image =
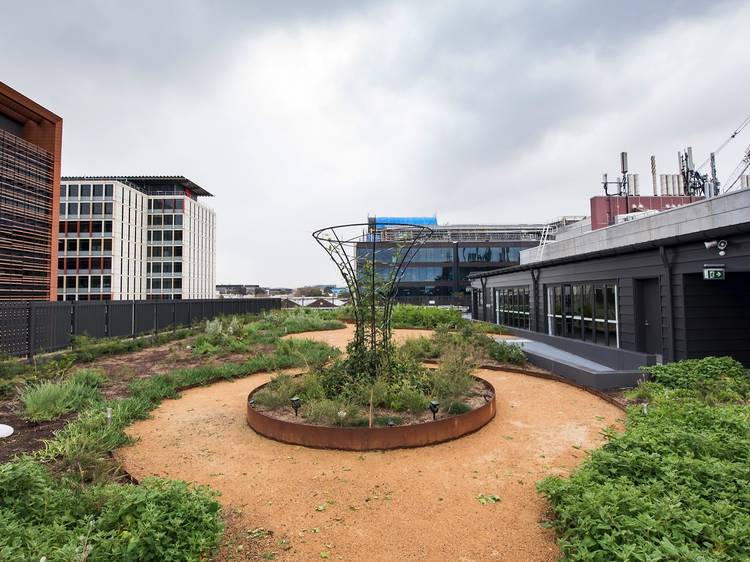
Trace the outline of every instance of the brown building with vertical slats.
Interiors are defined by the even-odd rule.
[[[56,296],[57,230],[59,203],[62,119],[0,81],[0,300],[56,300]]]

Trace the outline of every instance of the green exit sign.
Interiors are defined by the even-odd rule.
[[[705,265],[703,271],[703,276],[704,280],[725,280],[726,274],[724,266]]]

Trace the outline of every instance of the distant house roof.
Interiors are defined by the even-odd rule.
[[[168,175],[164,176],[113,175],[111,176],[63,176],[62,181],[118,181],[131,184],[146,189],[156,189],[160,186],[165,185],[178,185],[192,192],[197,196],[212,196],[212,194],[192,181],[182,176],[172,176]]]

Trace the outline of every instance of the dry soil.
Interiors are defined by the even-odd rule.
[[[480,431],[459,440],[425,448],[363,453],[312,449],[278,443],[255,434],[244,420],[246,395],[269,378],[267,373],[186,391],[180,399],[163,402],[150,419],[134,424],[128,431],[140,441],[117,452],[117,457],[135,478],[157,475],[210,485],[222,493],[220,500],[232,515],[231,537],[218,557],[222,560],[245,560],[274,555],[274,560],[360,560],[553,561],[560,555],[552,532],[541,526],[549,505],[535,490],[535,483],[549,474],[565,475],[586,456],[586,450],[602,444],[601,429],[618,424],[623,412],[595,396],[562,383],[507,372],[477,371],[496,388],[498,416]],[[346,330],[305,335],[340,345],[346,341]],[[253,529],[273,530],[272,538],[258,539],[258,550],[252,547]],[[479,494],[500,496],[496,503],[480,504]]]

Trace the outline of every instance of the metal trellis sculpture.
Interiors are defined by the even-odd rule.
[[[427,226],[386,222],[337,225],[315,231],[312,235],[328,254],[338,268],[349,290],[356,324],[355,337],[349,352],[350,356],[354,353],[367,356],[367,373],[372,381],[379,375],[384,367],[383,360],[388,361],[391,335],[391,315],[398,286],[408,266],[418,251],[431,235],[433,231]]]

